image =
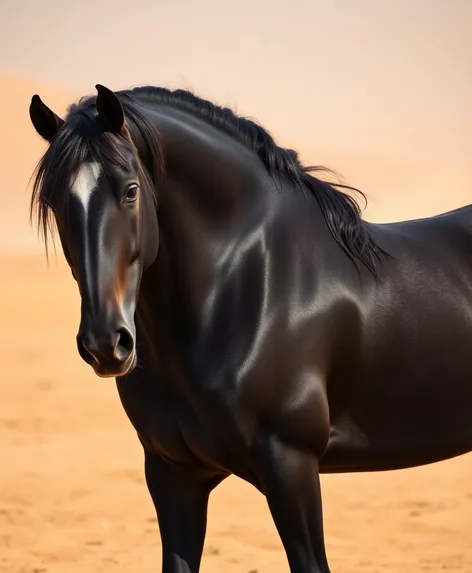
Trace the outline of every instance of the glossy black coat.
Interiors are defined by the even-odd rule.
[[[121,401],[144,447],[147,483],[157,511],[162,540],[164,573],[198,572],[204,542],[208,495],[230,473],[248,481],[265,494],[293,573],[329,572],[324,546],[319,473],[369,471],[404,468],[449,458],[472,450],[472,258],[472,209],[468,207],[430,219],[376,226],[356,219],[345,197],[291,172],[302,169],[294,155],[283,154],[266,134],[206,102],[185,94],[150,88],[115,94],[98,85],[98,95],[72,109],[65,124],[35,96],[29,109],[34,126],[51,144],[41,164],[34,197],[44,221],[53,208],[65,255],[78,282],[82,298],[82,318],[78,336],[79,350],[99,375],[116,375]],[[103,168],[86,215],[67,184],[80,161],[94,156]],[[137,181],[141,187],[138,199],[129,201],[129,182]],[[78,153],[74,142],[82,141],[89,136],[88,153]],[[60,161],[61,150],[70,153],[71,161]],[[123,158],[114,162],[113,150]]]

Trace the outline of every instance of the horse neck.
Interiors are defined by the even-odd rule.
[[[258,158],[241,144],[200,121],[173,110],[163,112],[148,110],[149,117],[156,126],[161,137],[165,156],[166,174],[158,189],[159,254],[145,281],[151,282],[156,286],[146,290],[152,298],[163,285],[172,285],[172,297],[178,297],[179,305],[190,314],[197,315],[201,312],[218,276],[219,263],[231,250],[232,245],[250,233],[252,228],[258,225],[262,217],[267,217],[268,206],[274,195],[271,190],[273,183]]]

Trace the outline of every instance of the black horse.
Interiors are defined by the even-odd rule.
[[[29,112],[36,131],[50,143],[38,166],[31,202],[45,237],[55,221],[65,256],[79,287],[82,304],[77,342],[80,355],[99,376],[115,376],[122,403],[144,447],[146,480],[157,512],[163,548],[163,572],[198,572],[205,535],[208,497],[212,489],[231,473],[252,483],[266,498],[293,573],[329,572],[324,543],[319,473],[391,470],[443,460],[472,450],[472,207],[426,219],[386,225],[365,223],[350,188],[327,182],[319,168],[303,168],[295,152],[278,147],[264,128],[185,91],[145,87],[115,93],[97,84],[97,96],[82,99],[62,120],[34,95]]]

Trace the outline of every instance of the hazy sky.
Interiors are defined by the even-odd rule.
[[[421,161],[448,165],[472,177],[470,169],[472,154],[472,0],[239,0],[235,2],[213,0],[2,0],[0,7],[0,70],[76,87],[84,93],[93,93],[95,82],[117,89],[145,83],[175,87],[188,87],[218,103],[229,105],[241,113],[254,117],[277,136],[283,134],[282,144],[309,151],[309,161],[323,161],[329,149],[371,158],[379,156],[404,165]]]
[[[439,112],[444,121],[462,122],[472,111],[472,0],[239,0],[235,2],[220,0],[2,0],[0,7],[0,67],[59,82],[75,85],[89,93],[97,81],[116,89],[143,83],[189,87],[207,96],[238,107],[244,112],[271,117],[283,115],[291,122],[294,135],[307,136],[306,120],[327,122],[335,128],[348,120],[354,129],[362,129],[367,113],[371,122],[394,126],[396,116],[415,122]]]

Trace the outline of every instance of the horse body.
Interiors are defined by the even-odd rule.
[[[436,217],[377,226],[375,235],[379,242],[392,256],[380,271],[381,283],[364,286],[356,303],[359,321],[357,342],[351,362],[346,355],[341,362],[343,371],[333,397],[329,397],[332,431],[327,450],[321,461],[321,470],[330,472],[388,470],[415,466],[438,461],[472,450],[472,425],[470,418],[472,379],[472,358],[469,348],[471,334],[472,268],[468,246],[472,244],[472,209],[467,207]]]
[[[97,168],[88,216],[71,199],[66,227],[59,200],[46,188],[43,199],[53,203],[65,254],[81,288],[83,308],[78,340],[80,354],[103,376],[115,370],[121,401],[144,446],[147,483],[157,511],[163,542],[163,572],[198,572],[205,531],[208,493],[230,473],[247,480],[265,494],[293,572],[329,571],[324,549],[319,473],[381,470],[415,466],[472,450],[472,354],[468,349],[472,326],[471,208],[414,222],[360,226],[346,199],[324,183],[304,177],[290,157],[264,154],[268,141],[262,131],[251,149],[251,126],[237,139],[224,115],[207,106],[199,116],[186,99],[154,98],[152,89],[133,92],[132,105],[102,87],[96,100],[82,106],[88,121],[102,124],[119,138],[118,156],[126,158],[121,170],[104,165],[105,178]],[[31,115],[38,132],[53,141],[68,129],[36,103]],[[145,131],[159,135],[166,170],[157,182]],[[152,179],[157,211],[143,190],[139,204],[132,193],[135,179],[141,187]],[[380,261],[373,272],[364,256],[370,249]],[[126,113],[132,137],[122,129]],[[133,248],[122,238],[125,228]],[[136,299],[134,326],[130,319]]]
[[[472,359],[468,346],[471,324],[463,310],[470,308],[472,275],[467,244],[472,244],[472,213],[468,209],[425,220],[374,226],[378,240],[393,257],[381,274],[381,284],[367,274],[346,271],[339,259],[345,256],[329,236],[315,203],[287,189],[277,198],[260,165],[237,165],[237,170],[262,171],[245,193],[261,198],[258,212],[248,224],[246,211],[241,222],[236,219],[231,234],[227,230],[229,223],[219,222],[223,237],[219,236],[217,249],[206,240],[213,220],[203,217],[201,204],[193,210],[192,197],[198,196],[198,166],[206,172],[206,163],[225,164],[225,179],[234,149],[225,149],[218,133],[207,132],[203,142],[199,130],[193,143],[185,122],[180,131],[168,114],[156,120],[159,133],[173,132],[178,155],[184,140],[197,166],[188,189],[170,174],[173,185],[161,190],[161,247],[166,244],[165,221],[194,221],[200,215],[203,226],[181,225],[182,238],[172,229],[169,259],[197,260],[175,286],[183,295],[179,300],[199,301],[180,318],[183,332],[177,338],[172,362],[185,365],[186,395],[212,396],[208,406],[212,416],[202,414],[200,425],[205,427],[220,407],[221,417],[218,426],[207,428],[207,435],[224,439],[223,453],[229,451],[237,433],[249,452],[263,423],[294,446],[308,446],[319,454],[320,440],[327,448],[320,460],[320,471],[349,471],[392,469],[430,462],[468,451],[472,443],[472,427],[464,435],[463,420],[470,407]],[[159,291],[172,273],[165,268],[155,290],[147,294],[143,320],[159,296]],[[177,164],[179,175],[186,168],[173,157],[173,146],[167,146],[169,165]],[[239,430],[234,422],[227,444],[223,437],[233,418],[246,421]],[[232,473],[239,473],[227,460],[212,460]],[[198,277],[202,270],[219,269],[210,280]],[[195,326],[189,345],[184,339],[190,324]],[[168,338],[171,324],[165,324],[161,339]],[[429,360],[418,360],[420,345]],[[251,404],[251,421],[245,409],[245,400]],[[432,377],[444,380],[444,384],[431,384]],[[232,217],[230,206],[223,208],[224,215]],[[458,327],[464,333],[461,341],[455,336]],[[297,232],[286,222],[297,220]],[[330,426],[330,440],[326,443],[326,426]],[[237,185],[235,191],[237,199],[243,193]],[[190,401],[186,408],[196,410],[196,405]],[[450,394],[458,399],[448,406]],[[223,183],[216,181],[216,194]],[[159,358],[165,361],[167,348]],[[236,199],[229,194],[228,204]]]

